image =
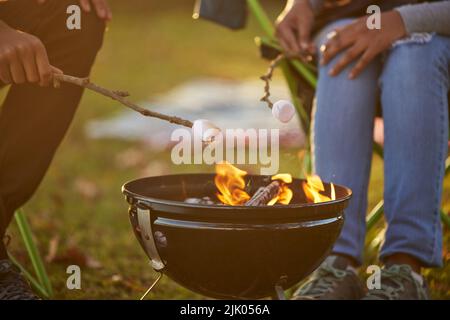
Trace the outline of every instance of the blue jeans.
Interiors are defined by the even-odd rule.
[[[346,212],[346,218],[342,232],[334,247],[334,252],[351,256],[361,264],[365,238],[365,220],[367,205],[367,193],[372,156],[373,126],[377,97],[381,98],[385,130],[384,159],[385,184],[384,188],[385,214],[387,229],[380,255],[380,260],[394,253],[404,253],[414,256],[427,266],[441,266],[442,234],[439,214],[448,138],[448,103],[450,52],[450,38],[434,35],[431,40],[423,43],[409,42],[398,45],[371,63],[355,80],[347,80],[352,64],[335,77],[328,76],[329,68],[340,59],[339,55],[326,66],[320,67],[316,101],[313,118],[312,141],[315,171],[325,180],[348,186],[353,190],[353,197]],[[342,20],[329,25],[316,36],[318,46],[326,41],[326,34],[339,25],[347,24],[350,20]]]

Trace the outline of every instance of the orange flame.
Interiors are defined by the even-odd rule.
[[[278,174],[274,176],[272,176],[271,180],[279,180],[283,182],[280,191],[277,196],[276,196],[272,199],[271,199],[267,205],[273,205],[277,203],[286,205],[289,204],[292,199],[293,195],[293,193],[291,189],[287,186],[287,184],[292,183],[292,176],[289,174]]]
[[[233,205],[242,205],[246,203],[251,197],[244,191],[245,185],[245,181],[243,177],[248,173],[245,171],[241,170],[227,162],[223,162],[216,164],[216,169],[215,184],[219,191],[217,194],[218,199],[224,204]]]
[[[278,174],[271,177],[272,182],[273,181],[276,180],[280,180],[285,183],[292,183],[292,178],[291,174]]]
[[[306,183],[302,181],[302,188],[308,201],[315,203],[323,202],[335,200],[336,198],[334,185],[331,182],[331,192],[330,197],[324,195],[320,193],[325,191],[324,185],[323,185],[322,181],[318,175],[307,175],[306,179]]]
[[[248,174],[246,171],[241,170],[227,162],[224,162],[216,164],[216,169],[215,184],[218,190],[217,197],[222,203],[233,206],[238,205],[243,205],[251,198],[245,190],[245,181],[244,177]],[[289,174],[279,174],[271,177],[272,180],[277,180],[282,181],[280,191],[274,198],[269,201],[268,205],[273,205],[277,203],[286,205],[289,204],[293,196],[293,191],[286,185],[292,183],[292,176]]]

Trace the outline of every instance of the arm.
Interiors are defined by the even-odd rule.
[[[416,32],[436,32],[445,35],[450,36],[450,1],[439,1],[441,2],[429,3],[425,3],[413,5],[402,6],[396,9],[402,17],[407,33],[410,34]]]

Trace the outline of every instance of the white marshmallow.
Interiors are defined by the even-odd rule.
[[[280,121],[284,123],[288,122],[292,119],[295,114],[295,108],[293,104],[289,101],[285,100],[279,100],[273,104],[272,111],[273,116]]]
[[[194,139],[197,137],[201,137],[202,141],[205,142],[212,142],[215,138],[215,137],[221,133],[221,131],[215,124],[208,120],[204,119],[199,119],[194,121],[192,129],[193,135],[194,135]]]

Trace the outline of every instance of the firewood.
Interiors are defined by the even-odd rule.
[[[258,206],[267,205],[269,202],[271,200],[280,193],[281,189],[281,185],[280,181],[275,180],[265,187],[260,187],[253,195],[245,204],[245,206]]]

